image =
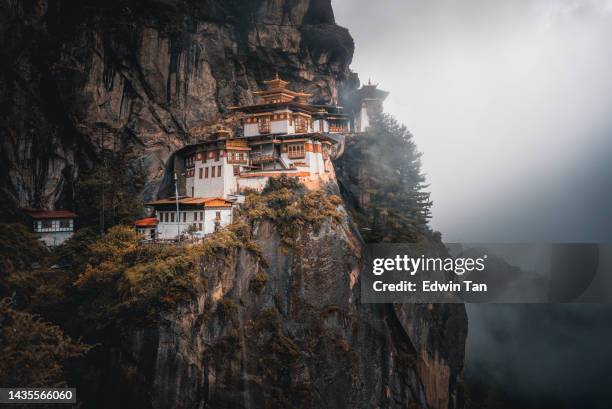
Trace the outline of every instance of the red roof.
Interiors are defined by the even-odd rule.
[[[217,197],[186,197],[180,198],[179,196],[179,204],[187,206],[191,205],[207,207],[232,207],[232,201]],[[176,198],[168,198],[146,203],[145,205],[149,206],[164,205],[176,205]]]
[[[32,218],[37,219],[57,219],[74,218],[79,217],[74,213],[69,211],[61,210],[52,211],[32,209],[25,210]]]
[[[148,227],[155,226],[159,223],[158,222],[157,218],[151,217],[153,218],[146,218],[140,219],[135,221],[134,224],[136,227]]]

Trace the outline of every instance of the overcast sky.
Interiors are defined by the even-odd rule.
[[[503,1],[481,0],[384,0],[332,0],[337,22],[350,30],[356,44],[352,69],[359,73],[363,83],[369,78],[391,93],[385,105],[386,110],[408,126],[423,154],[423,163],[434,202],[432,226],[442,232],[446,241],[499,242],[560,241],[612,241],[612,0],[523,0]]]
[[[364,83],[370,77],[391,94],[385,104],[386,110],[410,128],[421,151],[434,202],[432,226],[441,231],[446,242],[533,242],[612,241],[612,0],[332,0],[337,22],[349,29],[357,45],[352,66]],[[605,389],[600,386],[611,364],[610,321],[612,306],[534,305],[468,305],[469,327],[466,372],[505,387],[518,395],[544,399],[553,397],[582,404],[576,407],[610,407]]]

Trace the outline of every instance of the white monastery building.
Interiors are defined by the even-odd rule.
[[[255,105],[231,108],[234,113],[242,118],[243,135],[235,137],[230,130],[220,129],[202,141],[185,147],[176,152],[173,172],[177,175],[176,188],[178,199],[174,197],[155,201],[146,204],[154,208],[157,223],[138,221],[135,226],[144,237],[153,238],[152,228],[156,229],[154,237],[161,239],[172,239],[188,233],[210,234],[220,227],[232,222],[232,206],[246,189],[262,190],[269,178],[283,175],[298,178],[307,188],[316,189],[336,177],[331,160],[342,155],[345,136],[351,133],[351,122],[355,122],[356,132],[364,132],[369,123],[367,119],[359,119],[364,115],[368,118],[368,109],[376,108],[377,98],[386,97],[386,92],[376,90],[376,85],[370,84],[359,90],[361,108],[356,119],[342,113],[342,107],[330,105],[313,105],[308,102],[310,94],[293,91],[287,88],[288,83],[277,76],[274,80],[265,81],[266,89],[255,93],[259,100]]]
[[[370,117],[375,114],[383,112],[383,102],[389,94],[389,92],[377,89],[378,84],[372,84],[370,79],[367,84],[363,85],[360,89],[357,90],[357,100],[359,104],[357,111],[355,113],[354,121],[355,133],[361,133],[366,132],[370,124]]]
[[[61,244],[73,235],[74,231],[74,223],[77,216],[75,213],[69,211],[61,210],[50,211],[38,209],[24,209],[25,213],[29,216],[32,230],[47,246],[56,246]]]
[[[220,227],[230,224],[232,220],[232,201],[216,197],[209,198],[195,197],[178,197],[178,212],[176,198],[171,198],[159,200],[146,204],[155,208],[156,224],[150,222],[141,234],[143,233],[145,239],[173,239],[178,236],[187,235],[200,236],[210,234]],[[140,229],[138,224],[146,224],[147,219],[143,219],[136,222],[136,229]],[[156,235],[152,237],[152,225],[156,230]]]

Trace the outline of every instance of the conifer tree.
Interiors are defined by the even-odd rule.
[[[379,114],[374,116],[366,133],[351,138],[347,141],[346,152],[337,164],[339,180],[350,205],[353,216],[360,227],[367,242],[409,242],[418,240],[419,236],[426,230],[432,204],[421,168],[421,155],[418,151],[411,134],[406,127],[387,114]]]

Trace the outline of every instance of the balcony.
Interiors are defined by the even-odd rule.
[[[253,164],[257,164],[273,162],[275,159],[274,155],[271,153],[252,153],[251,156],[251,163]]]
[[[300,151],[302,152],[288,152],[288,157],[291,159],[301,159],[305,157],[304,151]]]
[[[235,140],[231,140],[231,139],[226,141],[226,147],[229,148],[247,148],[248,146],[246,141],[244,140],[237,139]]]
[[[347,133],[348,131],[348,127],[345,125],[340,125],[330,124],[329,128],[329,132],[334,133]]]

